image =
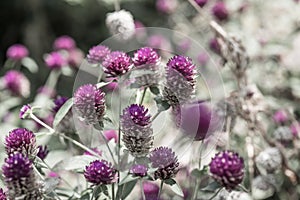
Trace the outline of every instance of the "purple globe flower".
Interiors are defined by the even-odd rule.
[[[45,61],[46,65],[51,69],[61,69],[63,66],[67,64],[66,61],[66,60],[61,53],[57,52],[52,52],[46,56]]]
[[[184,39],[180,41],[177,45],[177,51],[181,53],[181,54],[185,54],[186,53],[190,50],[192,44],[190,39]]]
[[[6,157],[5,162],[2,167],[2,171],[4,176],[4,180],[8,189],[8,194],[9,199],[23,199],[42,199],[41,194],[39,189],[40,187],[36,182],[35,176],[33,170],[32,162],[26,157],[20,153],[12,154],[7,158]]]
[[[197,59],[201,66],[205,66],[208,62],[209,61],[209,57],[207,53],[203,52],[202,52],[198,54]]]
[[[35,155],[36,153],[36,139],[34,134],[33,133],[33,132],[23,128],[18,128],[9,132],[9,134],[5,139],[5,147],[7,154],[11,154],[16,153],[16,152],[21,153],[27,156]]]
[[[200,7],[204,7],[206,4],[208,0],[195,0],[195,1]]]
[[[154,178],[164,180],[169,179],[173,177],[177,174],[178,170],[179,163],[177,157],[171,148],[165,147],[158,147],[151,152],[149,157],[153,168],[159,168],[155,171],[154,176]]]
[[[243,158],[239,157],[239,155],[238,154],[228,150],[217,153],[210,163],[209,166],[210,168],[210,172],[213,178],[223,186],[229,191],[233,190],[235,187],[243,181],[244,173],[244,163]]]
[[[42,160],[44,160],[47,156],[49,152],[49,149],[48,151],[47,146],[43,146],[39,145],[38,147],[38,151],[37,156],[38,157]]]
[[[229,15],[227,8],[224,2],[220,1],[219,1],[213,6],[212,11],[213,14],[218,20],[223,21],[224,21],[228,19]]]
[[[143,177],[147,175],[148,168],[146,168],[148,167],[142,164],[135,164],[137,165],[133,165],[130,170],[130,173],[136,176],[138,176]]]
[[[221,47],[217,39],[218,38],[212,38],[209,42],[209,46],[211,50],[217,54],[221,54]]]
[[[159,186],[156,184],[149,181],[145,181],[143,184],[143,188],[146,199],[147,200],[158,200]]]
[[[165,36],[158,34],[153,35],[149,36],[148,40],[147,41],[147,45],[153,48],[161,50],[165,50],[170,51],[172,48],[169,40]]]
[[[300,122],[296,122],[296,123],[291,124],[291,126],[289,127],[293,135],[293,136],[297,138],[299,136],[300,132]]]
[[[76,48],[75,49],[69,50],[68,53],[67,61],[68,65],[76,69],[77,68],[79,67],[82,62],[84,58],[84,54],[80,49]]]
[[[98,123],[103,120],[102,119],[105,113],[105,94],[99,89],[94,85],[90,84],[86,84],[78,88],[74,95],[74,106],[76,111],[79,115],[81,117],[88,123],[90,124],[94,124]]]
[[[108,76],[109,77],[116,77],[120,76],[124,74],[130,70],[132,66],[131,62],[131,58],[125,53],[120,51],[114,51],[112,52],[106,56],[103,62],[104,71]]]
[[[9,59],[11,59],[15,61],[19,61],[23,59],[23,58],[28,56],[29,53],[27,48],[23,45],[19,44],[15,44],[11,46],[10,46],[7,51],[7,54],[6,54]]]
[[[0,200],[7,200],[6,195],[4,192],[2,188],[0,188]]]
[[[117,178],[116,170],[112,167],[112,164],[104,160],[97,160],[92,162],[85,168],[84,175],[87,181],[95,185],[108,184],[110,184],[116,182]]]
[[[169,14],[175,11],[176,8],[178,4],[177,0],[157,0],[156,2],[156,6],[157,10],[163,13]]]
[[[288,119],[288,115],[286,111],[284,110],[278,110],[278,112],[277,110],[273,116],[273,120],[278,124],[281,124],[287,121]]]
[[[56,50],[71,50],[75,48],[76,46],[76,44],[73,38],[69,37],[71,36],[63,35],[65,36],[61,36],[56,39],[53,44],[53,48]]]
[[[68,97],[57,97],[54,101],[55,106],[54,106],[53,110],[56,114],[58,111],[64,104],[68,99]]]
[[[6,73],[3,78],[4,80],[4,84],[5,88],[9,90],[13,95],[24,97],[28,97],[30,93],[30,83],[26,76],[21,73],[21,72],[15,70],[11,70],[7,72]]]
[[[94,64],[98,64],[102,62],[107,55],[111,52],[109,48],[103,45],[98,45],[96,46],[95,46],[90,49],[88,54],[87,57],[88,62]]]
[[[30,109],[31,111],[31,107],[28,103],[27,105],[23,105],[21,109],[20,110],[19,117],[20,119],[24,119],[28,117],[29,115]]]
[[[142,66],[145,65],[154,65],[160,62],[160,57],[157,53],[156,51],[149,47],[144,47],[142,48],[141,48],[134,53],[133,62],[136,67]]]
[[[148,154],[153,144],[153,130],[151,127],[150,115],[148,113],[148,109],[141,105],[134,104],[124,109],[121,118],[121,129],[123,133],[123,141],[125,145],[131,154],[138,157],[144,156]]]
[[[116,131],[117,130],[107,130],[103,131],[103,134],[106,139],[106,140],[110,141],[111,139],[115,139],[114,140],[117,144],[118,140],[118,135]]]

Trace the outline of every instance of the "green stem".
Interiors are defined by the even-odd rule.
[[[112,200],[115,200],[115,184],[113,182],[112,187]]]
[[[213,200],[223,188],[222,187],[218,189],[218,191],[208,200]]]
[[[142,105],[143,102],[145,97],[146,92],[148,87],[145,87],[143,91],[142,98],[141,96],[140,104]]]
[[[113,153],[108,144],[108,142],[106,138],[104,137],[103,133],[100,132],[100,133],[102,140],[104,140],[106,146],[109,151],[110,154],[113,160],[115,167],[117,164],[117,163],[114,157]]]
[[[141,177],[139,181],[140,183],[141,192],[142,200],[146,200],[146,198],[144,192],[142,179]]]
[[[114,0],[114,5],[115,11],[119,11],[120,9],[120,4],[119,0]]]
[[[162,180],[160,186],[158,195],[157,199],[159,199],[162,192],[164,181],[165,180]]]
[[[36,122],[50,131],[51,134],[55,133],[55,130],[43,122],[31,112],[30,113],[30,117]]]
[[[61,74],[61,71],[54,70],[53,69],[50,73],[46,82],[45,85],[46,86],[50,88],[55,89],[56,85]]]

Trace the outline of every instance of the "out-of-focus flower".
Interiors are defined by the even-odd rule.
[[[53,89],[45,85],[40,87],[39,87],[37,91],[39,94],[42,94],[47,96],[51,98],[54,98],[52,97],[56,96],[56,91]]]
[[[65,35],[64,35],[62,36],[61,36],[57,38],[56,39],[53,44],[53,48],[56,50],[71,50],[75,48],[76,47],[76,43],[75,43],[74,39],[69,36]]]
[[[178,3],[177,0],[157,0],[156,2],[156,6],[157,10],[163,13],[169,14],[173,12],[174,12],[177,7]]]
[[[141,105],[134,104],[124,109],[121,118],[121,129],[123,133],[123,137],[122,139],[126,147],[133,156],[141,157],[147,155],[149,151],[153,144],[153,129],[151,128],[150,115],[145,107]]]
[[[192,44],[190,39],[184,39],[180,41],[177,45],[177,51],[181,54],[186,54],[190,49]]]
[[[102,151],[95,147],[96,148],[92,148],[91,150],[100,156],[102,156]],[[89,152],[89,151],[85,151],[84,154],[84,155],[95,156],[93,155]]]
[[[163,94],[166,100],[168,100],[170,105],[176,105],[188,102],[191,98],[193,95],[195,91],[195,84],[196,70],[195,72],[196,67],[190,58],[178,55],[174,56],[168,61],[166,69],[166,82]]]
[[[275,187],[270,183],[262,176],[259,176],[254,179],[251,188],[252,186],[251,192],[252,190],[252,195],[254,199],[266,199],[270,197],[274,194],[275,190]]]
[[[157,168],[157,169],[154,173],[154,178],[164,180],[172,178],[176,175],[178,171],[179,163],[177,157],[171,148],[165,147],[158,147],[151,151],[149,159],[153,168]]]
[[[147,41],[147,46],[151,47],[155,49],[161,50],[165,50],[167,51],[171,50],[171,46],[170,42],[165,36],[157,34],[149,36],[149,37]]]
[[[135,164],[137,165],[133,165],[130,169],[130,173],[136,176],[138,176],[143,177],[147,175],[148,168],[146,168],[148,167],[142,164]]]
[[[274,173],[280,170],[282,165],[282,157],[279,150],[276,148],[268,148],[263,151],[259,153],[259,155],[255,158],[255,162],[257,167],[262,175],[265,175]]]
[[[201,66],[205,66],[208,62],[209,61],[209,57],[207,53],[203,52],[202,52],[198,54],[197,59],[198,61]]]
[[[21,153],[26,156],[29,156],[36,155],[36,139],[34,134],[33,133],[33,132],[23,128],[18,128],[9,132],[9,134],[5,139],[5,147],[7,154],[11,154],[16,153],[16,152]]]
[[[79,115],[81,117],[88,123],[91,124],[96,124],[103,120],[102,119],[105,113],[105,94],[99,89],[94,85],[90,84],[85,84],[87,85],[80,86],[77,90],[74,95],[74,104],[75,110]]]
[[[55,106],[54,106],[53,110],[56,114],[57,113],[59,109],[63,106],[68,99],[68,97],[57,97],[54,101]]]
[[[19,115],[20,119],[24,119],[28,117],[30,114],[31,107],[28,103],[27,105],[23,105],[21,109],[20,108],[20,112]]]
[[[5,73],[3,80],[4,78],[4,84],[5,88],[9,90],[13,95],[15,95],[27,98],[29,96],[30,92],[30,83],[26,76],[24,75],[20,72],[15,70],[11,70]]]
[[[216,2],[212,9],[212,12],[213,14],[218,20],[223,21],[227,20],[229,16],[228,10],[225,3],[221,1],[217,1],[219,2]]]
[[[132,66],[131,59],[126,53],[119,51],[114,51],[112,52],[106,56],[103,62],[104,71],[108,76],[109,77],[116,77],[120,76],[124,74],[130,70]]]
[[[159,187],[158,185],[154,183],[149,181],[145,181],[144,183],[143,181],[143,189],[146,199],[147,200],[158,200]]]
[[[8,195],[9,199],[42,199],[40,190],[40,186],[36,182],[35,174],[34,173],[32,163],[27,157],[20,153],[12,154],[7,158],[6,157],[2,170],[4,176],[4,180],[8,189]]]
[[[284,110],[278,110],[278,112],[277,110],[273,116],[273,120],[278,124],[281,124],[287,121],[288,119],[288,115],[286,111]]]
[[[294,136],[293,133],[292,133],[290,128],[286,126],[280,126],[282,127],[278,127],[274,132],[274,134],[273,134],[275,139],[284,144],[288,144],[289,143],[293,140]]]
[[[221,47],[217,39],[218,38],[212,38],[211,40],[210,38],[209,45],[210,49],[217,54],[220,54],[221,52]]]
[[[295,122],[297,123],[293,123],[290,127],[290,129],[292,133],[294,136],[294,137],[298,137],[300,133],[300,122]]]
[[[7,200],[6,195],[2,188],[0,188],[0,200]]]
[[[146,36],[146,30],[144,24],[141,22],[136,20],[134,21],[135,27],[135,33],[138,38],[142,38]]]
[[[76,48],[71,50],[68,53],[67,61],[68,65],[69,65],[74,68],[78,68],[79,66],[82,62],[84,58],[84,54],[83,53],[80,49]]]
[[[6,54],[8,58],[13,60],[15,61],[19,61],[23,59],[23,58],[28,56],[29,53],[27,48],[23,45],[19,44],[15,44],[11,46],[8,49]]]
[[[112,139],[114,139],[114,140],[117,144],[118,140],[118,135],[116,131],[117,130],[107,130],[103,131],[104,136],[108,141]]]
[[[52,178],[56,178],[60,177],[58,173],[51,171],[48,173],[48,177]]]
[[[252,200],[251,196],[247,193],[245,192],[235,191],[234,191],[230,192],[230,193],[226,200]]]
[[[204,7],[206,4],[208,0],[195,0],[195,1],[200,7]]]
[[[52,52],[45,57],[45,62],[48,68],[49,67],[51,69],[60,69],[67,64],[66,61],[66,60],[61,53],[57,52]]]
[[[243,181],[244,173],[244,163],[243,158],[239,157],[239,155],[238,154],[228,150],[217,153],[210,163],[209,166],[212,177],[229,191],[233,190],[235,187]]]
[[[100,64],[109,53],[110,55],[111,50],[106,46],[102,45],[98,45],[96,46],[95,46],[89,49],[89,51],[87,57],[88,62],[94,64]]]
[[[131,38],[134,35],[135,31],[135,26],[133,17],[131,13],[127,11],[123,10],[119,10],[121,11],[116,11],[112,13],[108,13],[106,17],[106,25],[112,34],[119,34],[117,37],[122,40],[127,40]]]
[[[37,156],[38,157],[42,160],[44,160],[47,156],[49,152],[49,149],[48,151],[47,146],[43,146],[39,145],[38,147],[38,151]]]
[[[112,167],[112,164],[104,160],[97,160],[92,162],[85,168],[84,175],[87,181],[95,185],[110,184],[116,182],[117,178],[116,170]]]

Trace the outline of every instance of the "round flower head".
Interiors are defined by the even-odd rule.
[[[118,34],[117,37],[118,39],[123,40],[127,40],[131,38],[135,33],[135,29],[134,20],[132,15],[130,12],[123,10],[119,10],[121,11],[116,11],[112,13],[108,13],[106,17],[106,25],[111,33],[114,34]]]
[[[57,97],[54,101],[55,106],[54,106],[53,110],[56,114],[58,111],[64,104],[68,99],[68,97]]]
[[[30,114],[31,107],[28,103],[27,105],[23,105],[21,109],[20,108],[20,112],[19,115],[20,119],[24,119],[28,117]]]
[[[71,36],[63,35],[65,36],[61,36],[57,38],[54,42],[53,47],[56,50],[71,50],[75,48],[76,46],[76,44],[73,38],[69,37]]]
[[[298,137],[298,136],[300,133],[300,122],[296,122],[296,123],[291,124],[291,126],[289,127],[294,137]]]
[[[178,52],[181,52],[179,53],[183,54],[187,53],[190,49],[192,44],[190,39],[184,39],[180,41],[179,41],[176,48]]]
[[[7,200],[6,195],[4,192],[2,188],[0,188],[0,200]]]
[[[277,124],[281,124],[287,121],[288,119],[288,115],[285,110],[279,110],[273,115],[273,119]]]
[[[105,112],[105,94],[99,89],[94,85],[90,84],[86,84],[78,88],[74,95],[74,106],[76,111],[79,115],[81,117],[88,123],[91,124],[95,124],[99,123],[100,120],[101,122]]]
[[[148,113],[148,109],[141,105],[134,104],[124,109],[121,118],[121,129],[123,133],[123,141],[125,145],[131,154],[138,157],[144,156],[148,154],[150,149],[153,144],[153,131],[151,127],[150,117],[151,117]]]
[[[143,188],[146,199],[147,200],[158,200],[159,187],[158,185],[154,183],[149,181],[145,181],[144,183],[143,181]]]
[[[4,84],[5,88],[9,90],[13,95],[19,96],[27,98],[29,96],[30,92],[30,83],[28,79],[20,72],[15,70],[11,70],[5,73],[3,80],[4,78]]]
[[[112,166],[112,164],[104,160],[97,160],[92,162],[85,168],[84,175],[87,181],[95,185],[108,184],[110,184],[116,182],[116,171]]]
[[[18,128],[11,131],[10,132],[8,136],[6,136],[5,141],[5,147],[7,154],[12,154],[16,152],[21,153],[27,156],[34,155],[36,154],[36,139],[34,134],[33,133],[33,132],[23,128]]]
[[[179,103],[183,103],[187,102],[191,98],[194,93],[195,89],[195,79],[196,73],[195,69],[196,67],[192,62],[190,58],[178,55],[176,55],[169,60],[167,64],[166,71],[166,80],[167,80],[164,91],[164,97],[168,100],[171,105],[175,105]]]
[[[208,0],[195,0],[195,1],[200,7],[204,7],[206,4]]]
[[[274,138],[280,142],[285,145],[287,145],[293,141],[294,136],[292,132],[289,127],[285,126],[280,126],[282,127],[279,127],[275,130],[273,136],[274,134]]]
[[[205,66],[208,62],[209,61],[209,57],[207,53],[203,52],[202,52],[198,54],[197,59],[201,66]]]
[[[217,54],[221,54],[221,47],[217,39],[218,38],[212,38],[211,40],[210,38],[209,44],[209,48],[214,52]]]
[[[177,0],[157,0],[156,2],[156,6],[157,10],[163,13],[169,14],[175,11],[176,8],[178,4]]]
[[[265,175],[274,173],[280,170],[282,166],[282,157],[279,150],[276,148],[268,148],[263,151],[259,153],[255,160],[256,165],[261,174]]]
[[[58,52],[53,52],[49,54],[48,54],[45,59],[45,62],[48,68],[49,67],[51,69],[61,69],[65,64],[66,66],[66,61],[62,54]]]
[[[219,2],[215,2],[217,3],[213,6],[212,11],[213,14],[218,20],[223,21],[227,20],[229,16],[229,14],[226,6],[224,2],[220,1]]]
[[[136,176],[138,176],[143,177],[147,175],[148,168],[144,165],[142,164],[136,164],[138,165],[133,165],[130,170],[130,173]]]
[[[136,67],[138,67],[144,65],[154,64],[154,65],[160,62],[160,56],[158,55],[156,51],[149,47],[145,47],[141,48],[134,53],[133,62]]]
[[[84,54],[80,49],[76,48],[74,49],[73,49],[69,51],[68,50],[68,54],[67,61],[68,65],[74,68],[78,68],[82,62],[84,58]]]
[[[131,58],[125,53],[120,51],[114,51],[112,52],[106,56],[102,64],[103,64],[104,68],[104,72],[109,76],[107,77],[116,77],[124,74],[130,70],[132,66],[131,62]]]
[[[87,57],[88,62],[94,64],[100,64],[109,53],[110,55],[110,49],[107,47],[103,45],[99,45],[92,47],[89,51]]]
[[[106,130],[102,132],[104,133],[103,134],[107,141],[111,141],[109,140],[114,139],[114,140],[117,144],[118,140],[118,135],[116,131],[117,130]]]
[[[6,157],[5,162],[2,168],[2,171],[4,176],[4,180],[8,189],[8,194],[9,199],[23,199],[42,199],[41,194],[39,190],[40,186],[37,185],[36,182],[35,176],[33,170],[32,162],[26,157],[20,153],[15,153],[17,154],[11,154],[7,159]]]
[[[7,54],[6,54],[8,58],[13,60],[15,61],[19,61],[23,59],[23,58],[28,56],[29,52],[28,54],[28,49],[23,45],[19,44],[15,44],[15,45],[10,46],[7,51]]]
[[[152,167],[155,168],[159,168],[155,171],[154,175],[154,178],[164,180],[169,179],[173,177],[177,174],[178,170],[179,163],[177,157],[171,148],[165,147],[159,147],[155,149],[150,153],[150,162],[152,163]]]
[[[217,153],[210,163],[209,165],[210,169],[210,172],[213,178],[223,186],[229,191],[233,190],[235,187],[243,181],[244,173],[244,162],[243,160],[238,154],[231,151],[223,151],[218,153]]]
[[[49,149],[48,151],[47,146],[43,146],[39,145],[38,147],[38,151],[37,156],[38,157],[42,160],[44,160],[47,156],[49,152]]]

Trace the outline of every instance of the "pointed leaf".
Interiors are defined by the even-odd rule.
[[[57,126],[68,112],[71,108],[73,104],[73,98],[70,98],[70,99],[66,101],[63,105],[58,111],[55,116],[55,118],[53,122],[53,127],[56,128]]]
[[[178,195],[182,197],[184,196],[184,194],[181,188],[178,184],[174,179],[167,179],[169,180],[165,180],[164,184],[165,183],[170,186],[171,190]]]

